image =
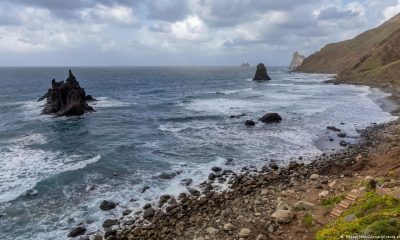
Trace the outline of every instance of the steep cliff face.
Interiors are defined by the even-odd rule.
[[[303,62],[305,58],[302,54],[301,56],[297,51],[293,54],[293,56],[292,60],[289,66],[289,70],[296,70],[296,68],[300,66]]]
[[[295,70],[305,72],[330,73],[337,73],[339,81],[381,86],[386,85],[391,85],[400,86],[400,13],[377,28],[370,30],[359,35],[353,39],[338,43],[328,44],[319,51],[306,58],[301,66]]]

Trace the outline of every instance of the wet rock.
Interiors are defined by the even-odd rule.
[[[208,177],[208,180],[212,181],[215,180],[216,176],[214,173],[210,173]]]
[[[109,229],[111,230],[107,230],[104,235],[104,238],[107,239],[110,237],[108,236],[116,236],[117,234],[117,230],[115,229]]]
[[[339,145],[344,147],[347,146],[347,142],[343,140],[341,140],[339,144],[341,144]]]
[[[251,120],[246,120],[244,124],[246,126],[250,127],[254,127],[255,126],[255,122]]]
[[[278,123],[282,121],[282,117],[277,113],[268,113],[263,116],[263,117],[259,119],[261,122],[269,124],[270,123]]]
[[[143,212],[143,217],[144,219],[148,219],[154,216],[156,212],[155,211],[152,207],[145,209],[144,214]]]
[[[107,219],[103,222],[102,226],[104,229],[105,227],[105,229],[115,225],[119,225],[119,223],[120,223],[118,219]]]
[[[257,65],[257,69],[254,77],[253,80],[271,80],[271,79],[268,74],[267,71],[267,70],[264,64],[262,63],[261,63]]]
[[[332,131],[339,132],[342,130],[334,126],[327,126],[327,129]]]
[[[113,201],[103,200],[100,205],[100,209],[104,211],[107,211],[115,208],[116,207],[116,203],[112,202]]]
[[[141,191],[141,193],[143,193],[147,191],[147,190],[151,188],[148,186],[144,186]]]
[[[132,210],[127,209],[122,212],[123,216],[126,216],[132,213]]]
[[[344,138],[348,135],[345,133],[341,132],[336,135],[340,138]]]
[[[234,165],[233,158],[229,158],[227,159],[226,160],[225,165]]]
[[[278,170],[279,168],[279,167],[275,162],[274,164],[273,162],[269,164],[269,168],[273,169],[274,170]]]
[[[159,178],[167,180],[171,179],[178,175],[176,172],[164,172],[160,174],[159,177]]]
[[[248,238],[251,234],[251,230],[247,228],[242,228],[239,233],[239,237],[242,238]]]
[[[231,115],[230,118],[240,118],[248,115],[244,113],[241,114],[235,115]]]
[[[79,83],[69,69],[69,76],[65,82],[64,81],[56,82],[55,78],[52,81],[52,87],[44,96],[39,99],[40,100],[46,99],[46,103],[43,110],[42,109],[42,114],[50,115],[63,116],[78,116],[88,112],[92,112],[95,110],[87,104],[87,99],[86,94],[84,89],[80,87]]]
[[[82,226],[79,226],[73,229],[69,232],[68,237],[72,237],[70,238],[76,237],[82,235],[86,232],[86,228]]]
[[[181,182],[180,183],[185,186],[190,186],[193,182],[193,180],[189,178],[181,180]]]
[[[171,200],[171,196],[167,194],[160,196],[159,203],[161,205],[162,205],[168,201],[170,198]]]
[[[222,168],[215,166],[214,168],[213,166],[211,170],[214,172],[218,172],[222,171]]]
[[[146,203],[142,208],[144,210],[148,209],[149,207],[150,209],[152,205],[150,203]]]
[[[27,190],[25,194],[26,196],[30,197],[37,196],[38,195],[38,191],[34,189],[29,189],[31,190]]]

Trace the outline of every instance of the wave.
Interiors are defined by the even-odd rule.
[[[135,103],[125,102],[106,97],[98,97],[96,101],[91,102],[90,105],[97,108],[115,108],[124,107],[128,107],[132,105],[135,105]]]
[[[33,135],[24,136],[20,138],[11,140],[0,153],[0,163],[2,166],[2,170],[0,173],[0,202],[7,202],[15,199],[26,192],[26,191],[35,187],[37,183],[49,177],[63,172],[75,170],[83,168],[89,164],[96,162],[102,157],[100,155],[91,157],[76,155],[68,156],[58,151],[48,151],[40,149],[38,146],[43,145],[47,143],[47,138],[40,134],[31,134]]]
[[[219,115],[201,115],[199,116],[191,116],[175,117],[165,118],[161,118],[160,121],[171,122],[183,122],[198,121],[215,120],[217,120],[223,118]]]

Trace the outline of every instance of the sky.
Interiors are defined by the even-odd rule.
[[[294,52],[298,51],[305,56],[311,54],[328,43],[349,39],[366,30],[375,27],[400,12],[400,0],[140,0],[0,0],[0,66],[216,66],[236,66],[246,61],[253,65],[262,62],[272,66],[284,66],[288,65]]]

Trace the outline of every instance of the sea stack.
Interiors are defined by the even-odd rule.
[[[305,58],[305,56],[301,55],[296,51],[293,55],[293,57],[289,67],[289,70],[293,71],[297,69],[300,65],[302,65],[303,62]]]
[[[253,80],[271,80],[271,79],[268,74],[267,71],[267,70],[264,64],[262,63],[261,63],[257,65],[257,69],[254,77]]]
[[[46,103],[43,110],[42,109],[42,114],[48,115],[63,116],[79,116],[85,113],[95,111],[92,107],[87,104],[87,102],[91,97],[89,94],[87,97],[85,90],[81,87],[75,77],[69,69],[69,75],[66,81],[62,81],[58,82],[54,79],[52,81],[52,86],[45,95],[40,98],[39,101],[46,99]]]
[[[248,67],[246,68],[250,67],[250,66],[249,62],[244,62],[239,66],[242,67]]]

